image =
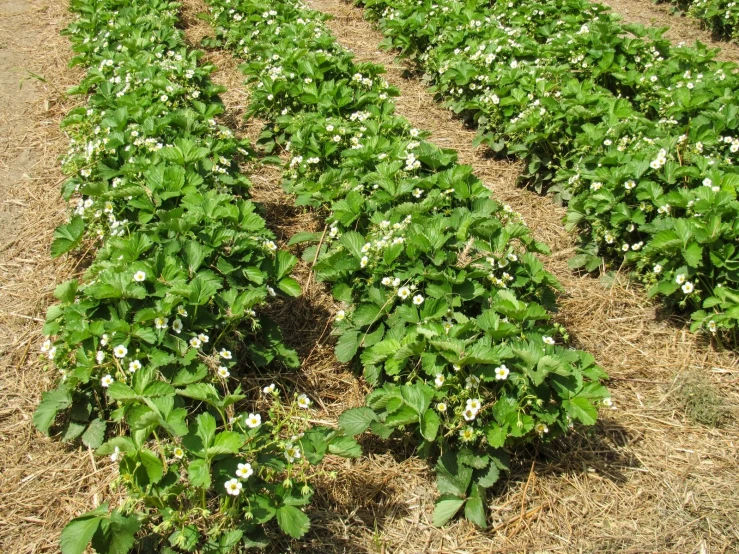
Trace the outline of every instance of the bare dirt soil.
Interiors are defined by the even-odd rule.
[[[64,91],[79,80],[78,73],[67,68],[71,53],[68,42],[58,35],[69,19],[65,3],[52,0],[13,0],[0,3],[0,552],[8,553],[58,552],[58,537],[61,526],[78,513],[90,509],[106,486],[110,473],[99,469],[89,452],[66,447],[34,431],[31,418],[41,393],[54,385],[55,375],[38,356],[42,323],[55,286],[75,273],[74,260],[51,261],[49,250],[53,229],[66,218],[67,207],[60,197],[61,176],[58,157],[67,148],[67,141],[59,128],[60,119],[78,100],[65,97]]]

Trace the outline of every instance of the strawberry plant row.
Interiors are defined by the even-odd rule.
[[[609,394],[600,381],[606,377],[590,354],[568,347],[568,333],[551,319],[558,284],[535,255],[548,252],[510,208],[496,203],[469,167],[457,164],[455,151],[441,149],[424,140],[425,134],[394,113],[397,91],[383,80],[380,65],[354,62],[352,55],[340,47],[323,22],[323,16],[298,2],[254,0],[208,0],[217,34],[208,44],[228,48],[245,61],[242,67],[251,88],[249,113],[269,121],[259,140],[268,151],[288,153],[283,182],[299,203],[327,214],[324,233],[299,233],[290,242],[309,244],[302,255],[315,263],[316,279],[330,284],[333,295],[343,306],[335,315],[336,357],[357,364],[374,390],[367,396],[366,407],[349,410],[339,418],[340,427],[353,436],[368,429],[384,438],[398,431],[414,435],[420,454],[435,460],[439,493],[433,521],[440,526],[460,512],[480,526],[486,526],[486,492],[506,467],[506,453],[521,443],[563,435],[576,423],[595,424],[598,405],[610,405]]]
[[[95,253],[82,277],[59,285],[54,293],[60,303],[49,307],[44,333],[50,337],[41,348],[60,374],[58,388],[44,394],[33,420],[44,434],[59,428],[63,440],[76,440],[117,462],[121,477],[115,483],[127,492],[119,507],[104,504],[68,524],[60,537],[63,554],[81,554],[89,544],[100,553],[124,553],[138,543],[141,550],[167,552],[227,552],[237,547],[264,544],[263,526],[273,519],[286,534],[297,538],[306,532],[310,521],[300,508],[310,502],[309,466],[318,464],[326,452],[355,457],[361,453],[355,440],[337,431],[309,426],[304,415],[311,402],[306,395],[287,397],[279,382],[259,390],[256,371],[270,364],[298,367],[297,354],[283,343],[278,327],[260,312],[278,295],[299,296],[300,285],[289,275],[297,258],[278,248],[256,205],[248,199],[248,179],[239,173],[238,164],[253,157],[249,145],[215,120],[224,109],[217,95],[222,89],[209,80],[213,66],[197,64],[201,53],[188,48],[178,27],[178,4],[158,0],[72,0],[71,8],[79,18],[66,29],[76,53],[73,62],[88,69],[82,83],[71,92],[87,96],[87,104],[72,111],[63,122],[72,144],[62,164],[69,178],[64,185],[64,199],[78,199],[70,221],[56,230],[51,254],[55,256],[82,248]]]
[[[362,2],[388,38],[385,44],[396,48],[424,69],[438,96],[452,109],[477,122],[478,141],[503,154],[515,155],[526,162],[524,180],[542,190],[546,188],[568,203],[567,227],[578,230],[584,245],[570,265],[595,271],[605,260],[629,266],[649,287],[649,295],[662,295],[667,302],[692,313],[694,330],[734,332],[739,316],[739,252],[737,248],[739,204],[735,198],[739,177],[735,163],[739,149],[739,78],[734,64],[715,62],[713,52],[698,44],[694,47],[672,47],[659,30],[622,24],[602,6],[579,0],[517,4],[479,0],[464,3],[451,0],[412,2],[405,0],[367,0]]]
[[[697,19],[706,28],[712,31],[715,36],[725,39],[739,40],[739,6],[735,0],[668,0],[681,10],[685,11],[688,15]]]

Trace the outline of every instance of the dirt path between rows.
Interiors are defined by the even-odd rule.
[[[669,3],[657,4],[647,0],[599,0],[600,3],[610,7],[612,11],[622,16],[623,20],[627,22],[657,27],[670,27],[664,36],[675,44],[683,42],[692,45],[697,40],[712,48],[720,49],[717,59],[724,61],[730,61],[739,63],[739,44],[729,41],[715,40],[711,32],[701,27],[701,22],[694,18],[678,14],[673,14]]]
[[[496,504],[504,521],[508,505],[542,509],[533,522],[504,539],[497,536],[494,547],[583,549],[587,551],[616,551],[628,548],[688,552],[701,550],[722,551],[739,539],[739,526],[727,506],[739,504],[739,494],[728,482],[739,479],[739,458],[735,449],[739,436],[736,418],[719,430],[691,422],[684,416],[682,398],[693,378],[710,384],[730,410],[739,408],[739,363],[734,355],[715,351],[703,338],[689,333],[680,321],[663,320],[655,307],[646,300],[643,290],[620,275],[613,287],[605,288],[596,278],[574,276],[565,263],[575,243],[562,226],[563,209],[544,198],[516,186],[517,166],[488,158],[483,148],[471,148],[474,134],[437,103],[418,80],[405,78],[405,68],[392,54],[377,49],[383,36],[362,19],[362,11],[339,0],[309,0],[309,6],[336,17],[328,24],[343,45],[351,49],[359,60],[385,64],[388,80],[401,91],[396,110],[417,127],[432,131],[435,144],[458,150],[461,163],[470,164],[496,197],[520,211],[538,239],[552,247],[553,255],[543,261],[565,286],[557,318],[567,326],[577,346],[592,352],[613,378],[610,386],[618,409],[605,415],[596,435],[576,437],[548,449],[548,459],[537,466],[533,486],[524,487],[531,461],[526,460]],[[465,547],[490,538],[471,530],[459,544]]]
[[[53,229],[65,220],[68,210],[59,193],[62,177],[58,158],[69,145],[59,126],[62,117],[79,100],[66,98],[63,91],[79,81],[79,72],[68,69],[67,63],[72,54],[67,41],[58,34],[70,20],[65,2],[50,0],[11,0],[0,3],[0,552],[11,554],[20,553],[58,552],[58,538],[61,527],[76,514],[90,509],[106,486],[110,473],[98,469],[90,453],[65,446],[36,432],[30,420],[41,393],[55,385],[56,376],[39,357],[42,323],[55,286],[73,274],[71,260],[51,260],[49,252]]]

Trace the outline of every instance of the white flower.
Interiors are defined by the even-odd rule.
[[[242,483],[235,478],[226,481],[225,485],[226,491],[229,495],[238,496],[241,492],[243,486]]]
[[[130,373],[134,373],[138,370],[141,369],[142,365],[140,361],[138,360],[134,360],[129,363],[129,367],[128,369]]]
[[[168,318],[166,318],[161,316],[156,318],[155,318],[154,322],[155,324],[155,328],[158,329],[165,329],[167,328]]]
[[[710,332],[712,333],[716,333],[717,331],[717,326],[715,321],[712,320],[708,322],[707,326]]]
[[[120,448],[117,446],[116,446],[113,453],[111,454],[110,459],[112,462],[116,462],[119,459],[120,455]]]
[[[183,306],[178,306],[177,311],[178,315],[179,315],[182,317],[186,317],[188,316],[188,312],[186,310]]]
[[[505,365],[501,365],[501,366],[495,368],[495,372],[496,380],[503,380],[507,379],[508,375],[509,375],[510,371]]]
[[[394,287],[398,287],[400,285],[401,281],[399,278],[394,278],[392,282],[392,286]]]
[[[403,300],[407,299],[410,296],[411,292],[409,288],[410,287],[404,286],[399,289],[397,295]]]
[[[447,410],[447,406],[446,403],[442,402],[439,402],[436,407],[439,412],[443,413]]]
[[[238,468],[235,473],[239,478],[244,479],[248,479],[254,472],[252,466],[248,463],[239,463]]]
[[[388,277],[384,277],[381,282],[382,285],[388,286],[392,284],[392,278]]]
[[[276,244],[272,240],[268,240],[263,243],[264,248],[272,252],[276,251],[278,248]]]
[[[109,374],[104,376],[103,376],[100,381],[101,382],[101,386],[105,388],[109,387],[114,381],[114,378]]]
[[[41,352],[45,353],[49,351],[51,347],[51,342],[48,338],[47,340],[45,340],[41,347]]]
[[[250,428],[258,428],[261,424],[261,418],[260,414],[250,413],[245,420],[245,424]]]
[[[305,409],[309,408],[312,403],[311,401],[306,394],[302,394],[298,396],[297,403],[299,408]]]
[[[615,238],[610,232],[606,232],[604,239],[605,240],[607,244],[611,244],[614,242]]]
[[[443,385],[445,381],[445,377],[444,375],[440,373],[441,374],[437,374],[434,381],[437,388],[439,388]]]
[[[190,346],[197,349],[201,347],[202,345],[202,341],[197,337],[192,337],[189,341]]]
[[[544,336],[542,339],[544,343],[549,345],[553,345],[555,344],[555,340],[550,336]]]
[[[363,256],[360,261],[360,267],[362,268],[366,267],[369,261],[369,259],[367,256]]]
[[[262,391],[265,394],[272,394],[276,389],[276,385],[273,383],[271,383],[271,384],[263,388]]]
[[[199,334],[198,335],[198,339],[203,343],[208,343],[209,341],[209,336],[205,334],[201,333]]]
[[[702,182],[703,186],[710,187],[713,185],[712,180],[709,178],[705,178]]]
[[[141,282],[145,281],[146,277],[146,273],[142,271],[138,271],[134,274],[133,278],[135,282]]]
[[[632,180],[629,180],[624,183],[624,188],[629,191],[635,188],[636,187],[636,183]]]
[[[628,252],[630,249],[630,245],[626,243],[624,243],[621,248],[623,252]]]
[[[276,295],[276,293],[274,289],[270,286],[266,286],[266,289],[268,293],[271,297],[275,297]]]
[[[287,444],[284,454],[286,459],[290,464],[296,460],[301,458],[301,453],[300,448],[291,444]]]
[[[466,428],[461,430],[459,435],[462,441],[468,442],[472,440],[474,437],[474,431],[472,428],[468,427]]]
[[[461,367],[459,365],[455,364],[453,364],[452,367],[455,372],[457,372],[461,370]]]
[[[469,407],[466,407],[464,411],[463,412],[463,416],[466,421],[472,421],[476,418],[477,412]]]
[[[414,189],[413,193],[412,193],[415,198],[420,198],[423,194],[424,191],[422,189],[418,188]]]
[[[49,360],[53,360],[55,356],[57,349],[55,346],[53,346],[49,349],[48,354],[48,358]]]
[[[683,284],[681,288],[682,288],[683,293],[688,294],[692,293],[694,290],[694,284],[689,281],[688,281]]]
[[[465,388],[470,389],[479,385],[480,381],[480,380],[476,375],[471,375],[466,378],[466,384]]]
[[[410,136],[415,138],[419,136],[419,130],[415,128],[411,128],[413,129],[410,129]]]
[[[346,315],[344,310],[340,310],[336,313],[335,320],[335,321],[339,322],[345,319],[345,315]]]
[[[545,424],[540,422],[541,423],[537,423],[535,427],[535,431],[541,435],[542,435],[549,432],[548,428]]]
[[[232,359],[232,352],[224,348],[219,352],[219,356],[220,356],[225,359],[228,360]]]
[[[413,303],[416,305],[420,305],[424,302],[424,298],[422,295],[418,294],[413,297]]]
[[[607,407],[611,407],[613,406],[613,402],[611,398],[605,398],[602,400],[602,404]]]
[[[686,276],[683,274],[678,274],[675,279],[675,281],[678,285],[682,285],[686,280]]]
[[[96,352],[96,359],[99,364],[103,363],[104,359],[105,359],[105,355],[104,351],[100,350]]]
[[[178,318],[173,321],[172,328],[174,332],[180,334],[183,329],[183,325],[182,321]]]
[[[217,373],[220,377],[224,379],[229,377],[230,373],[227,367],[223,366],[219,366]]]
[[[119,345],[114,348],[114,355],[118,358],[124,358],[128,352],[127,348],[123,345]]]
[[[184,452],[182,448],[180,447],[175,447],[173,451],[173,454],[175,458],[180,459],[184,457]]]
[[[660,264],[655,264],[653,268],[653,272],[654,274],[658,274],[661,273],[662,269],[662,265]]]
[[[476,414],[481,409],[482,405],[480,400],[475,398],[476,399],[468,399],[466,403],[466,407],[472,409]]]
[[[593,182],[590,186],[590,190],[595,191],[599,190],[601,187],[602,189],[603,183],[601,182]]]

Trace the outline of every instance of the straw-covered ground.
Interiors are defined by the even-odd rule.
[[[414,457],[411,444],[364,439],[365,458],[353,461],[328,459],[336,479],[321,479],[311,511],[313,530],[302,544],[277,543],[273,551],[415,553],[550,552],[737,552],[739,541],[739,454],[739,365],[735,356],[685,331],[680,319],[666,316],[645,300],[644,292],[620,275],[608,287],[595,278],[572,275],[565,262],[574,244],[561,225],[562,210],[549,200],[516,187],[517,165],[491,159],[471,146],[473,134],[443,109],[391,54],[377,50],[381,37],[362,17],[361,11],[338,0],[312,0],[312,7],[337,16],[330,24],[342,43],[363,59],[385,64],[389,80],[401,89],[397,110],[418,127],[430,130],[439,146],[458,149],[462,162],[471,164],[496,197],[521,212],[537,237],[550,245],[554,253],[545,262],[565,286],[558,319],[567,326],[578,347],[591,351],[611,375],[610,386],[617,409],[605,413],[597,426],[550,445],[516,453],[513,470],[491,500],[493,528],[483,532],[464,521],[436,530],[430,523],[435,488],[427,463]],[[75,273],[78,260],[50,261],[48,250],[54,227],[65,219],[66,207],[59,197],[58,157],[68,146],[57,124],[75,102],[62,94],[80,75],[65,67],[71,52],[59,32],[68,20],[65,3],[48,0],[13,0],[0,6],[0,238],[0,553],[58,552],[58,533],[67,519],[94,506],[97,501],[112,497],[107,485],[116,473],[111,464],[35,433],[30,418],[41,392],[51,386],[55,378],[38,358],[41,322],[55,284]],[[343,409],[362,403],[364,385],[333,358],[328,324],[333,302],[322,287],[309,278],[310,264],[302,262],[296,273],[306,293],[275,308],[274,315],[303,361],[301,371],[287,376],[319,401],[315,420],[331,423]],[[297,231],[321,229],[318,216],[296,207],[281,190],[279,170],[254,165],[244,168],[253,182],[253,197],[264,205],[268,222],[283,243]],[[242,121],[249,98],[234,60],[226,52],[208,52],[207,59],[220,67],[213,79],[227,86],[225,121],[243,136],[255,137],[262,124]],[[206,10],[202,0],[184,0],[186,33],[193,45],[212,30],[196,15]]]

